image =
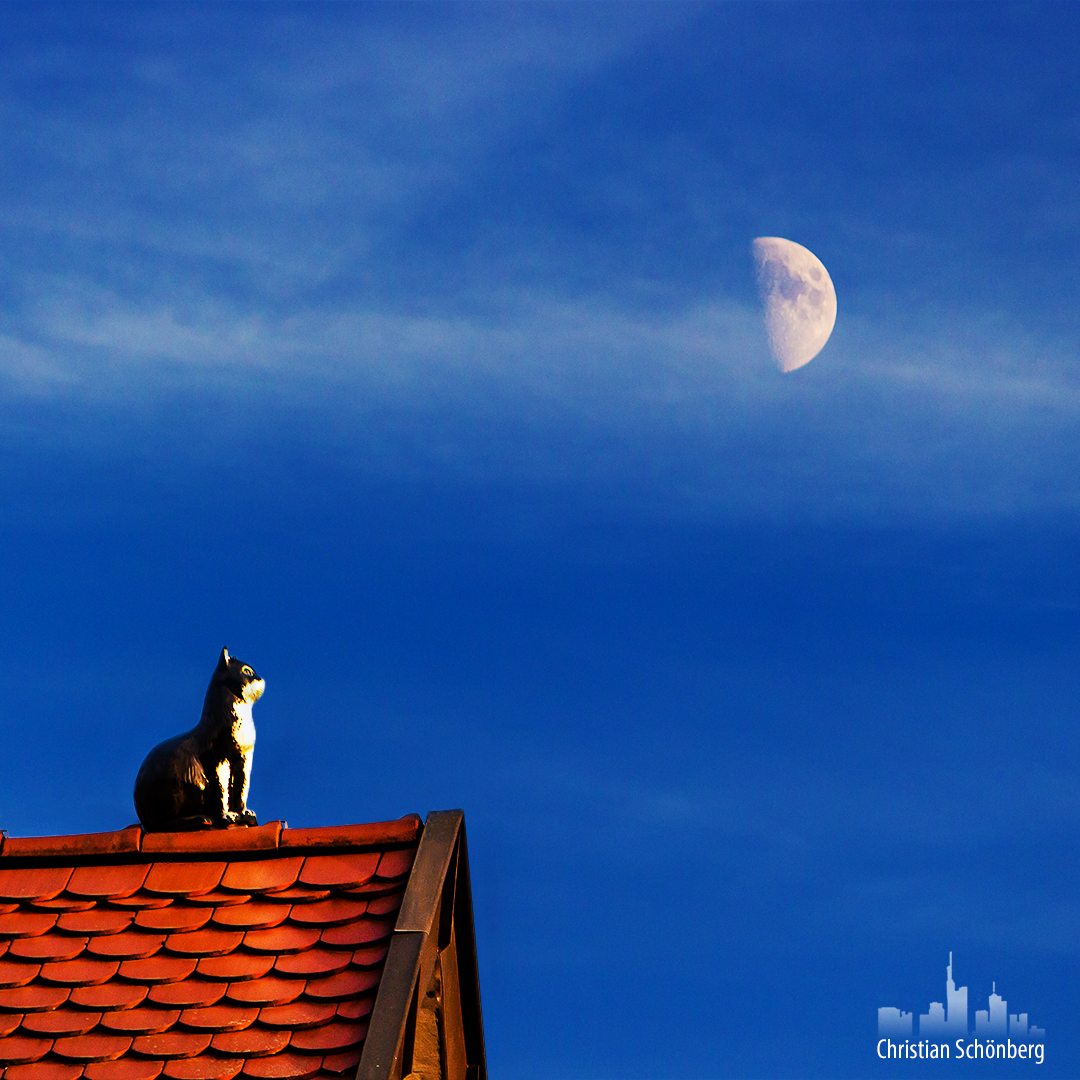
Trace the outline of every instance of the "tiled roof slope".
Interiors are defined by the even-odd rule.
[[[304,1080],[355,1074],[390,942],[422,829],[414,814],[398,821],[370,825],[291,830],[276,822],[259,827],[180,833],[145,833],[137,826],[115,833],[25,839],[2,837],[0,862],[0,1080],[232,1080]]]

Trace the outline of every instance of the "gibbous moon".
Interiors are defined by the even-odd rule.
[[[777,237],[760,237],[752,241],[759,291],[765,310],[765,324],[771,352],[781,371],[786,373],[805,365],[817,355],[830,337],[836,320],[837,306],[835,290],[827,270],[818,258],[806,248],[789,240]]]

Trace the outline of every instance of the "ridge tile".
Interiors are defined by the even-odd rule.
[[[393,821],[363,824],[294,829],[283,828],[280,840],[280,848],[301,847],[307,848],[332,847],[363,847],[384,846],[396,843],[417,843],[421,830],[421,819],[415,813]]]
[[[5,837],[0,853],[0,859],[31,856],[63,858],[138,852],[142,833],[141,826],[134,825],[115,832],[38,837]]]
[[[142,852],[203,853],[234,852],[277,848],[284,822],[273,821],[261,826],[236,826],[217,829],[174,832],[155,832],[143,834]]]

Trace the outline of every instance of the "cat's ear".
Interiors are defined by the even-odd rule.
[[[227,669],[231,658],[226,648],[223,647],[221,655],[218,664],[218,669],[221,670]]]

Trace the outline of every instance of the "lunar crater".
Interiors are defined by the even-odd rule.
[[[758,237],[753,243],[759,292],[764,308],[766,330],[772,355],[781,371],[789,372],[806,364],[821,351],[833,330],[837,310],[835,290],[826,268],[812,252],[795,242],[777,237]]]

